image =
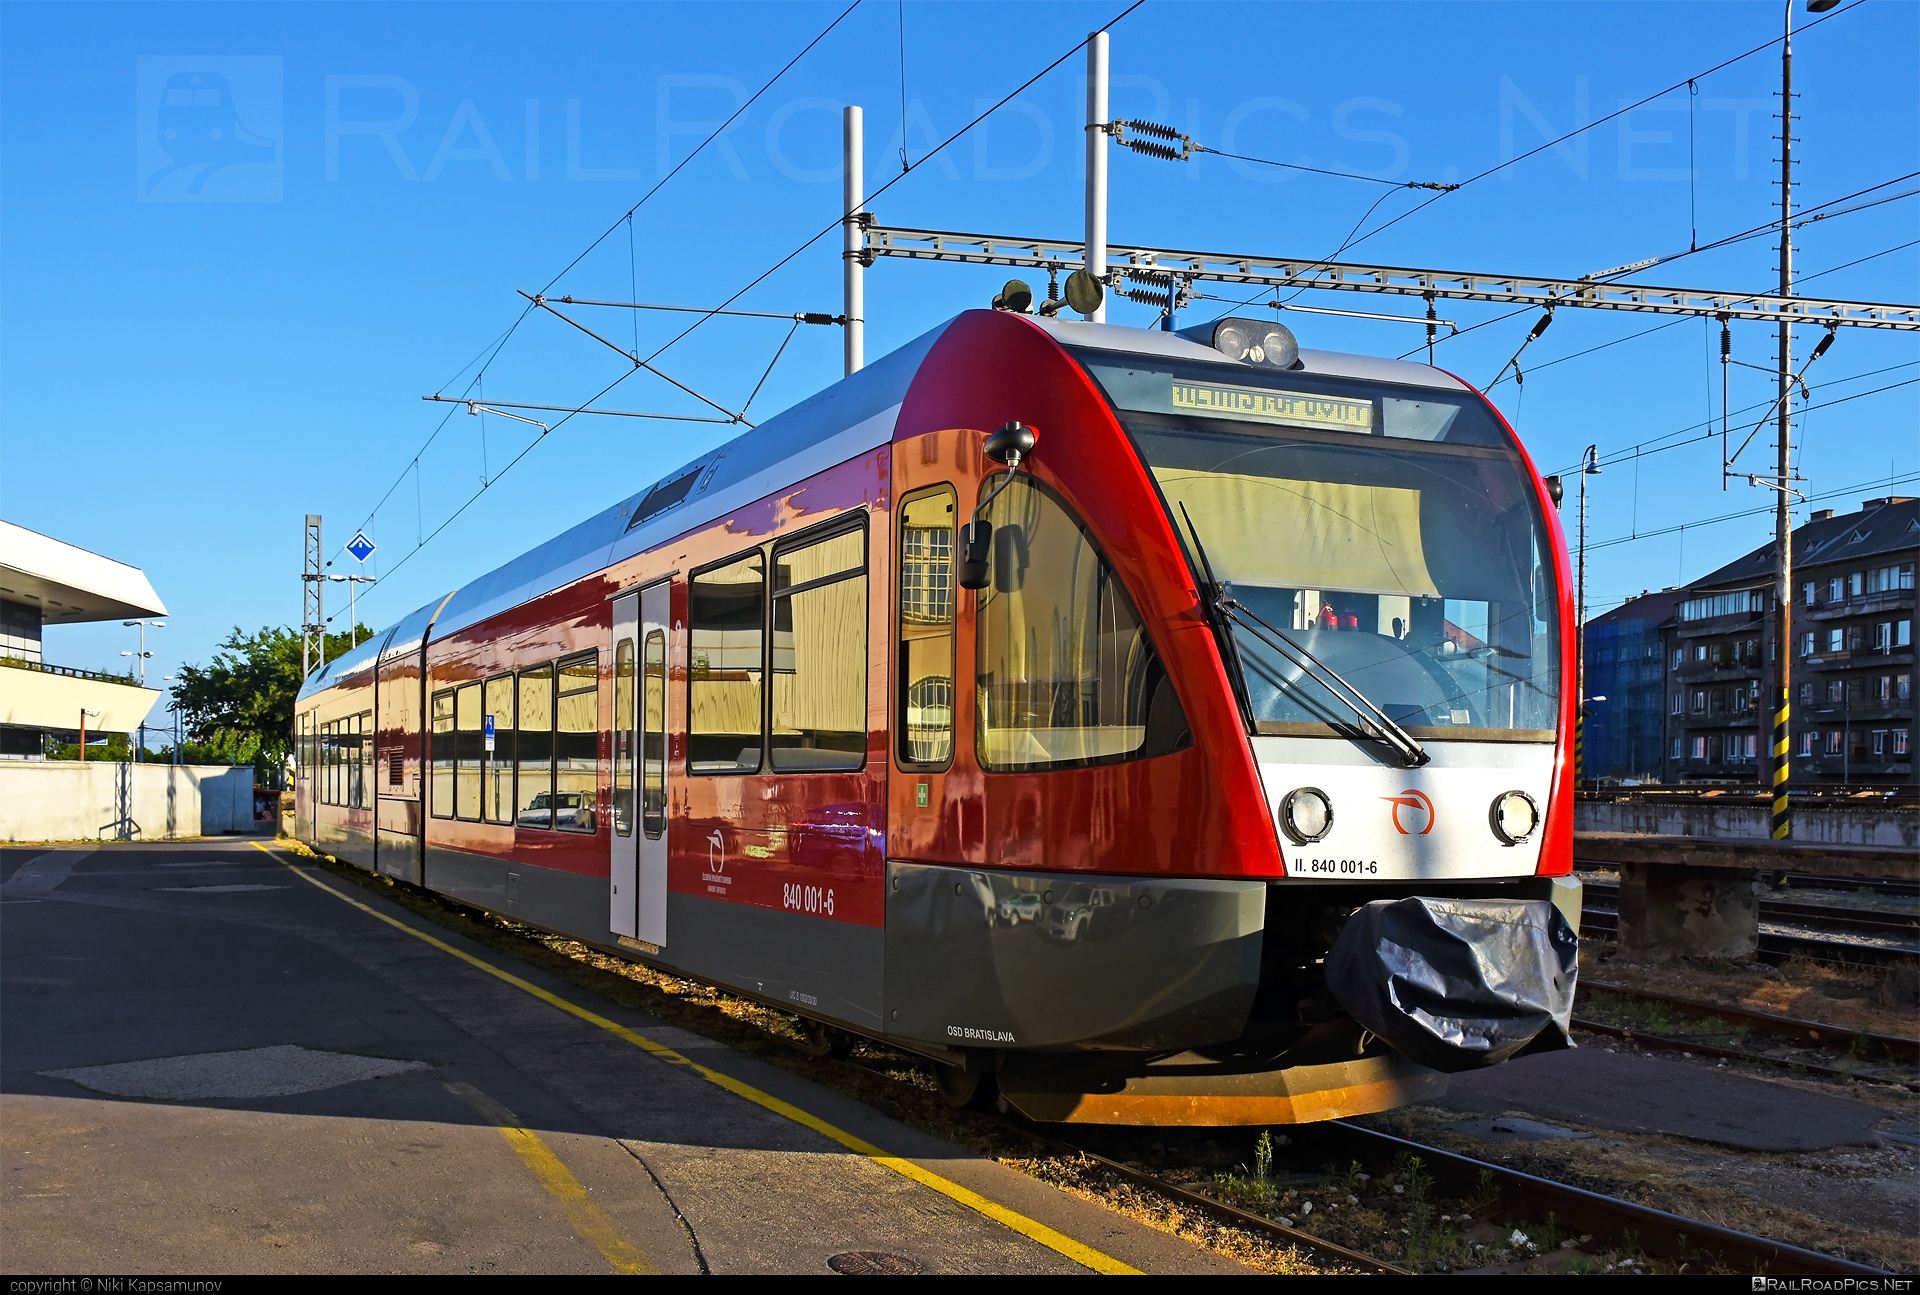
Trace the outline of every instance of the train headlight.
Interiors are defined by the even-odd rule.
[[[1278,818],[1283,831],[1296,845],[1306,845],[1322,839],[1332,827],[1333,813],[1330,802],[1325,793],[1316,788],[1306,787],[1292,790],[1282,799]]]
[[[1298,361],[1298,344],[1292,332],[1282,324],[1240,317],[1229,317],[1217,322],[1213,327],[1211,342],[1214,348],[1230,359],[1284,369],[1292,369]]]
[[[1495,835],[1505,843],[1511,845],[1523,843],[1533,834],[1539,824],[1539,812],[1534,801],[1525,792],[1509,791],[1495,798],[1490,810],[1490,824]]]

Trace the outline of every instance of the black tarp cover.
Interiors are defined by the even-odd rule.
[[[1327,987],[1357,1022],[1414,1061],[1441,1071],[1458,1072],[1498,1064],[1523,1051],[1566,1047],[1576,984],[1578,938],[1560,912],[1547,900],[1412,898],[1371,901],[1351,914],[1325,959]]]

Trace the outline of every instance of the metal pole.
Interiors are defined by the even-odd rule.
[[[1577,595],[1576,619],[1577,629],[1575,771],[1576,786],[1583,775],[1584,745],[1584,728],[1586,704],[1585,685],[1585,628],[1586,614],[1585,591],[1585,549],[1587,514],[1587,494],[1586,479],[1591,458],[1583,463],[1580,475],[1580,496],[1578,528]],[[1590,456],[1594,447],[1588,447]]]
[[[1789,788],[1790,663],[1792,658],[1792,531],[1790,514],[1792,341],[1791,326],[1784,317],[1779,324],[1779,347],[1775,545],[1775,584],[1776,702],[1773,726],[1771,836],[1775,839],[1790,839],[1792,834]],[[1792,0],[1785,1],[1782,77],[1781,225],[1779,251],[1779,294],[1784,297],[1792,295],[1792,185],[1791,30]]]
[[[1086,209],[1084,269],[1104,283],[1107,270],[1107,126],[1109,109],[1108,52],[1108,34],[1103,31],[1090,34],[1087,44]],[[1103,294],[1101,305],[1083,317],[1094,322],[1106,322],[1105,299]]]
[[[305,519],[304,539],[302,649],[302,675],[303,681],[320,664],[325,664],[323,598],[324,580],[321,515],[308,514]]]
[[[844,359],[846,376],[855,373],[864,366],[864,242],[862,218],[864,201],[863,112],[862,107],[850,105],[844,109],[843,131],[843,205],[844,216],[843,265],[844,287]]]
[[[86,710],[83,706],[80,710],[79,761],[84,764],[86,757],[86,721],[87,715]]]

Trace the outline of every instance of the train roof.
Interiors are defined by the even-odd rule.
[[[301,700],[336,685],[376,660],[416,651],[428,634],[441,638],[708,523],[780,487],[890,443],[906,390],[932,346],[953,322],[951,318],[899,348],[730,441],[679,466],[635,494],[454,591],[423,606],[308,677],[299,694]],[[1173,332],[1034,316],[1029,321],[1065,346],[1233,365],[1215,349]],[[1302,367],[1314,373],[1458,391],[1468,390],[1458,379],[1428,365],[1361,355],[1301,349]]]

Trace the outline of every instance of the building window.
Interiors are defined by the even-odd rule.
[[[1864,593],[1865,572],[1856,572],[1849,575],[1849,592],[1851,597],[1859,597]]]
[[[1839,704],[1843,699],[1843,682],[1839,680],[1828,680],[1826,687],[1826,701],[1830,704]]]
[[[1892,746],[1892,755],[1901,756],[1908,754],[1908,745],[1909,731],[1905,729],[1891,730]]]
[[[1890,701],[1892,694],[1892,681],[1891,676],[1881,676],[1874,680],[1874,686],[1873,699],[1883,703]]]
[[[1845,594],[1844,587],[1844,581],[1842,577],[1833,577],[1828,581],[1827,600],[1833,603],[1838,603],[1844,601]]]
[[[1707,619],[1746,612],[1763,611],[1765,595],[1761,591],[1752,590],[1686,599],[1681,605],[1680,620],[1687,621]]]
[[[1842,628],[1835,628],[1828,631],[1827,638],[1827,652],[1838,652],[1844,650],[1845,632]]]
[[[774,551],[770,755],[775,770],[857,769],[866,759],[867,598],[866,532],[856,528]]]
[[[1866,592],[1871,593],[1889,592],[1897,590],[1910,590],[1914,588],[1914,564],[1908,563],[1903,565],[1878,568],[1867,573]]]
[[[1911,698],[1910,674],[1903,673],[1894,677],[1894,686],[1895,696],[1898,701],[1905,702]]]
[[[1843,730],[1828,730],[1825,736],[1825,753],[1830,756],[1843,754]]]
[[[1674,715],[1680,715],[1684,713],[1685,707],[1685,694],[1681,692],[1674,692],[1672,696],[1670,713]]]
[[[1678,760],[1682,758],[1683,754],[1683,739],[1677,737],[1672,739],[1671,744],[1671,758]]]
[[[1875,730],[1872,734],[1872,742],[1871,747],[1873,755],[1877,758],[1883,757],[1886,750],[1887,730]]]
[[[1816,585],[1812,582],[1805,582],[1803,586],[1803,593],[1804,605],[1810,607],[1816,605]]]
[[[1892,643],[1893,624],[1889,622],[1881,622],[1874,625],[1874,651],[1884,653],[1890,651]]]
[[[1704,644],[1696,644],[1693,650],[1693,659],[1696,663],[1708,660],[1709,650],[1708,645]]]
[[[1902,619],[1896,623],[1894,643],[1895,647],[1905,647],[1911,645],[1911,619]]]
[[[1814,698],[1814,686],[1810,683],[1801,683],[1798,690],[1798,701],[1804,705],[1810,705]]]
[[[1800,653],[1802,657],[1810,656],[1814,650],[1814,635],[1811,631],[1801,634]]]
[[[1675,649],[1672,654],[1672,668],[1677,670],[1682,666],[1684,658],[1683,651],[1679,649]]]
[[[1802,731],[1800,738],[1800,742],[1798,754],[1803,757],[1811,757],[1814,753],[1817,734],[1812,730]]]
[[[1691,755],[1694,760],[1704,760],[1706,756],[1707,740],[1705,736],[1697,736],[1692,739]]]
[[[1848,650],[1855,652],[1861,651],[1865,644],[1865,633],[1866,627],[1862,625],[1848,626],[1846,642]]]
[[[1703,690],[1694,690],[1691,695],[1691,702],[1690,708],[1693,714],[1705,714],[1707,706],[1707,693]]]

